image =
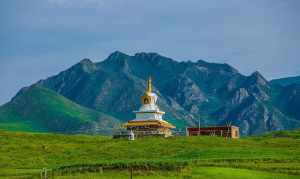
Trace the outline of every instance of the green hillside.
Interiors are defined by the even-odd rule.
[[[112,139],[108,137],[97,136],[48,134],[28,133],[17,133],[0,131],[0,177],[18,175],[38,175],[42,168],[53,169],[66,177],[61,178],[73,178],[68,177],[72,171],[72,175],[83,178],[90,176],[90,178],[109,178],[113,176],[116,178],[128,178],[128,172],[127,168],[133,168],[138,178],[150,178],[154,175],[163,175],[157,178],[181,178],[177,174],[191,176],[201,176],[206,173],[208,178],[217,178],[223,175],[227,178],[233,177],[238,178],[272,178],[296,178],[300,176],[300,142],[299,138],[300,130],[290,132],[280,132],[286,135],[280,135],[274,133],[261,137],[250,137],[237,140],[233,140],[217,137],[177,137],[165,139],[163,138],[145,138],[134,141]],[[100,166],[104,168],[104,174],[97,173],[97,170]],[[60,176],[57,172],[55,176]],[[212,171],[219,171],[215,173]]]
[[[114,127],[119,124],[118,120],[108,115],[83,107],[73,102],[51,90],[38,86],[32,86],[30,87],[24,88],[8,103],[0,107],[0,129],[28,131],[44,131],[68,133],[85,132],[92,132],[103,127]],[[99,131],[104,133],[106,131]]]

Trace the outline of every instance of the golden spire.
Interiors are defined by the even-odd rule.
[[[152,91],[152,81],[151,76],[150,76],[147,82],[147,92],[151,93]]]

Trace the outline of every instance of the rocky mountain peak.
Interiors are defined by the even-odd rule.
[[[117,62],[124,61],[128,57],[130,56],[124,53],[119,51],[116,51],[112,53],[108,56],[109,57],[105,59],[104,62]]]
[[[139,52],[141,53],[136,53],[134,56],[136,57],[145,59],[146,58],[153,58],[161,55],[159,55],[159,54],[151,52],[148,53],[144,52]]]
[[[122,52],[117,50],[118,51],[115,51],[109,55],[109,58],[119,58],[124,56],[128,56],[128,55]]]
[[[137,53],[132,57],[139,60],[141,60],[146,61],[156,65],[164,64],[169,63],[173,63],[177,62],[172,59],[161,55],[157,53],[149,52],[150,53],[142,52],[141,53]]]
[[[93,64],[93,63],[90,59],[86,58],[82,59],[79,63],[85,65]]]
[[[271,86],[270,86],[268,81],[257,71],[256,71],[246,78],[243,87],[247,89],[248,92],[258,100],[266,101],[266,100],[270,99],[270,92]]]
[[[78,66],[80,66],[81,69],[85,72],[89,73],[93,72],[97,69],[95,64],[89,59],[87,58],[82,59],[79,63]]]
[[[262,86],[264,86],[268,85],[268,81],[264,78],[260,72],[256,71],[250,75],[249,78],[249,82],[254,83],[256,83]]]
[[[214,63],[210,63],[200,59],[196,63],[198,67],[202,67],[202,68],[204,67],[212,69],[210,70],[215,70],[219,71],[228,72],[234,74],[240,73],[238,71],[238,70],[231,66],[225,63],[224,64]]]
[[[107,57],[104,61],[97,63],[97,66],[100,67],[101,67],[107,70],[118,71],[130,71],[130,67],[129,62],[131,60],[131,56],[128,55],[124,53],[119,51],[115,51]]]

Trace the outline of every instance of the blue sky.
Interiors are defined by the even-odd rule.
[[[155,52],[179,60],[192,60],[202,59],[212,62],[227,63],[235,67],[242,73],[247,75],[256,70],[260,71],[267,79],[300,75],[300,1],[296,0],[163,0],[28,0],[0,0],[0,104],[9,101],[21,87],[29,85],[36,81],[58,73],[86,57],[94,61],[100,61],[116,50],[131,54],[139,52]]]

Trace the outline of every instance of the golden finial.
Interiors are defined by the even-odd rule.
[[[150,76],[147,82],[147,92],[151,93],[152,91],[152,81],[151,76]]]

